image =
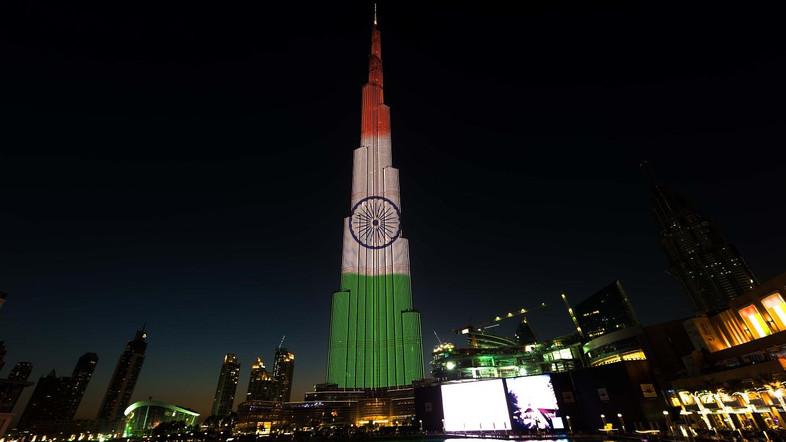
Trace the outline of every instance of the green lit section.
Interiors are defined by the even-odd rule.
[[[342,275],[342,290],[333,294],[331,316],[327,382],[337,384],[341,388],[376,388],[406,385],[423,377],[422,340],[419,313],[413,310],[409,275],[403,274],[368,276],[348,273]]]

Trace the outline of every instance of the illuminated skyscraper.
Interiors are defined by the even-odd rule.
[[[119,359],[101,405],[99,411],[97,419],[104,422],[103,430],[113,429],[114,425],[108,425],[124,418],[124,411],[128,406],[136,384],[138,380],[145,357],[145,352],[147,345],[145,341],[147,334],[142,330],[137,330],[133,340],[128,342],[124,351]]]
[[[68,389],[67,408],[65,415],[65,419],[73,419],[75,415],[89,383],[98,361],[98,357],[96,353],[85,353],[79,359],[73,371]]]
[[[291,398],[291,392],[294,367],[294,355],[285,348],[280,347],[275,351],[274,362],[274,369],[273,374],[276,384],[275,400],[281,402],[289,402]]]
[[[369,79],[362,90],[362,114],[360,147],[354,150],[350,215],[344,219],[340,290],[332,295],[327,374],[327,383],[350,389],[373,389],[407,385],[423,376],[423,359],[420,314],[413,309],[411,290],[409,248],[407,239],[402,237],[399,173],[392,165],[391,134],[389,107],[384,102],[380,36],[375,19],[369,61]]]
[[[221,417],[227,416],[232,412],[236,393],[240,369],[240,364],[234,354],[227,354],[224,359],[221,370],[215,395],[212,408],[212,416]]]
[[[650,181],[652,194],[652,211],[659,233],[661,247],[667,256],[669,273],[676,279],[694,312],[713,312],[726,309],[730,300],[757,286],[758,282],[755,276],[734,246],[727,243],[714,223],[697,212],[693,205],[683,198],[676,192],[660,184],[645,164],[644,168]]]
[[[262,360],[258,357],[255,364],[252,365],[246,399],[248,401],[254,400],[271,401],[275,400],[276,390],[276,383],[275,378],[272,373],[268,373]]]
[[[574,309],[575,315],[582,333],[589,339],[594,339],[598,337],[621,329],[640,325],[639,321],[630,301],[618,280],[577,304]]]

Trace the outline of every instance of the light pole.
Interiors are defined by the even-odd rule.
[[[600,416],[602,420],[603,426],[605,428],[607,424],[606,419],[606,418],[605,414],[601,414]]]
[[[622,414],[618,412],[617,416],[619,420],[622,432],[626,432],[625,425]]]
[[[674,431],[672,425],[671,419],[668,411],[664,410],[663,413],[664,417],[665,416],[669,431],[672,436],[674,435]]]
[[[569,415],[567,416],[566,417],[567,422],[569,430],[569,431],[571,434],[573,433],[571,419]]]

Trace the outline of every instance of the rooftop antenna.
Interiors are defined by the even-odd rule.
[[[146,327],[146,321],[144,321],[143,326],[141,330],[143,333]]]
[[[377,21],[377,5],[378,4],[374,3],[374,25],[376,26],[378,24]]]
[[[278,349],[282,349],[281,348],[283,345],[284,340],[286,335],[284,334],[282,337],[282,338],[278,347]]]
[[[649,185],[653,186],[657,186],[659,183],[652,169],[647,160],[643,160],[639,165],[642,170]]]

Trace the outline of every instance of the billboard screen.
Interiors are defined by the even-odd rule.
[[[512,430],[557,429],[564,428],[562,419],[559,415],[559,410],[550,375],[531,376],[510,378],[505,379],[508,405],[510,406]]]
[[[510,420],[504,387],[501,378],[496,380],[468,382],[441,385],[445,431],[450,432],[507,430],[511,428]]]

